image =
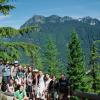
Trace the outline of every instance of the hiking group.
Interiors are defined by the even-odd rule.
[[[11,64],[8,62],[3,62],[3,60],[0,60],[0,89],[4,92],[8,92],[14,95],[14,100],[70,100],[68,99],[69,91],[69,81],[63,73],[61,76],[61,78],[57,79],[56,79],[55,75],[44,74],[43,72],[37,69],[36,70],[34,66],[29,66],[25,67],[21,66],[18,61],[16,61],[12,64]]]

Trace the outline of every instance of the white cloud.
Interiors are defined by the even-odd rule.
[[[7,16],[1,15],[0,17],[0,21],[7,19],[11,17],[11,15],[5,15]]]

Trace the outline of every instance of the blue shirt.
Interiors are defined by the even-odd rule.
[[[10,66],[5,66],[3,69],[3,76],[10,76],[11,73]]]

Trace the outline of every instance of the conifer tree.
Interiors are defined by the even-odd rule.
[[[49,74],[52,75],[58,75],[58,63],[59,65],[58,60],[58,51],[54,41],[51,39],[49,39],[47,45],[45,46],[44,53],[44,64],[47,68]]]
[[[9,14],[10,10],[14,9],[16,7],[14,5],[8,4],[10,1],[14,1],[12,0],[0,0],[0,13],[4,14],[5,15]]]
[[[76,89],[80,90],[84,90],[85,86],[84,77],[85,79],[85,73],[84,62],[84,58],[82,50],[78,36],[76,32],[73,32],[71,36],[70,43],[69,41],[68,48],[68,66],[67,73],[69,76],[70,80],[72,84],[73,90],[78,90]]]
[[[40,48],[36,50],[35,51],[35,52],[33,56],[34,57],[30,57],[34,59],[33,64],[34,62],[35,67],[39,70],[43,70],[43,64],[42,57],[40,52]]]
[[[91,51],[91,59],[90,64],[91,62],[91,69],[92,83],[92,90],[93,88],[94,92],[96,92],[100,89],[100,85],[99,87],[100,83],[100,75],[97,75],[100,73],[98,64],[98,60],[99,56],[98,57],[97,49],[95,43],[93,43]]]

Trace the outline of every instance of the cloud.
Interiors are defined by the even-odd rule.
[[[11,15],[6,15],[8,16],[1,15],[0,17],[0,21],[7,19],[11,17]]]

